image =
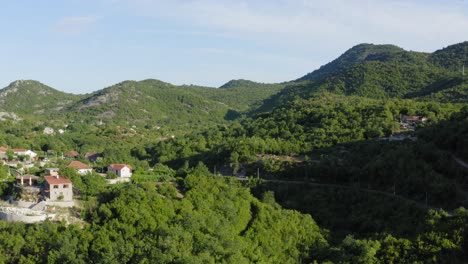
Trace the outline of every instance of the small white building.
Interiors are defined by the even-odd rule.
[[[75,161],[77,160],[73,161],[72,161],[67,164],[67,167],[71,167],[77,170],[77,173],[81,175],[85,175],[93,172],[93,169],[87,165],[79,161]]]
[[[43,131],[43,134],[52,135],[55,133],[54,129],[50,127],[45,127]]]
[[[132,176],[132,168],[130,165],[126,164],[110,164],[108,167],[108,172],[110,172],[115,173],[118,177],[122,177],[123,178],[127,177],[127,178]]]
[[[37,157],[37,153],[34,152],[30,150],[26,149],[12,149],[14,155],[19,156],[27,156],[32,160],[33,160]]]

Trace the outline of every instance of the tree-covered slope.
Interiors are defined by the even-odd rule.
[[[391,97],[406,98],[420,98],[424,100],[454,101],[463,102],[467,100],[466,83],[463,83],[461,70],[468,51],[468,42],[462,42],[437,51],[433,53],[426,53],[407,51],[394,46],[362,44],[354,47],[332,62],[309,74],[297,80],[295,84],[289,84],[284,90],[269,101],[270,105],[277,105],[298,96],[305,98],[316,92],[325,91],[346,95],[355,95],[374,98],[387,98]]]
[[[269,98],[279,92],[285,87],[286,83],[276,84],[259,83],[246,80],[231,80],[217,89],[211,89],[196,87],[190,87],[202,96],[225,104],[239,112],[245,112],[256,108],[262,105],[263,101]]]
[[[308,80],[316,80],[321,79],[340,72],[354,65],[362,62],[366,60],[373,55],[386,53],[386,54],[399,52],[403,51],[403,49],[393,45],[382,45],[364,44],[360,44],[353,47],[347,51],[339,57],[331,62],[326,64],[322,66],[318,69],[298,79],[299,81]]]
[[[0,111],[17,114],[21,117],[28,116],[37,119],[51,119],[65,121],[92,121],[135,124],[144,124],[148,126],[158,126],[165,125],[176,126],[194,124],[202,125],[212,123],[220,123],[239,117],[241,113],[257,107],[265,100],[282,89],[285,85],[279,84],[265,84],[246,81],[233,81],[228,83],[230,87],[216,88],[188,85],[178,86],[156,80],[148,80],[140,81],[125,81],[90,94],[78,95],[63,93],[36,81],[16,81],[0,91]]]
[[[0,90],[0,111],[13,112],[20,115],[34,115],[36,116],[45,114],[46,115],[55,112],[63,111],[68,106],[79,100],[83,96],[69,94],[56,90],[37,81],[31,80],[19,80],[12,83],[6,87]]]
[[[186,125],[190,124],[194,126],[201,123],[219,122],[223,122],[229,109],[227,105],[203,97],[186,88],[176,86],[157,80],[146,80],[138,82],[132,81],[126,81],[93,93],[88,97],[81,100],[68,109],[69,116],[76,119],[87,120],[100,120],[107,122],[137,124],[143,124],[148,126],[177,125]]]
[[[466,41],[461,43],[455,44],[442,49],[436,51],[429,56],[429,61],[438,66],[455,71],[461,72],[463,64],[467,68],[468,50],[468,41]]]

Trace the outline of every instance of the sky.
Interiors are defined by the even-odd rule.
[[[0,0],[0,88],[16,80],[23,79],[37,80],[56,89],[71,93],[89,93],[125,80],[157,79],[174,84],[191,84],[218,87],[232,79],[246,79],[267,83],[287,81],[296,79],[331,61],[358,43],[393,44],[409,50],[431,52],[453,44],[468,40],[468,0],[283,0],[64,0]]]

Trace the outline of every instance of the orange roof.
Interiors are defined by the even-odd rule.
[[[23,178],[24,180],[28,180],[30,179],[35,180],[39,179],[39,177],[34,175],[28,174],[24,175],[20,175],[16,176],[16,179],[20,179]]]
[[[129,167],[127,168],[132,169],[132,167],[130,165],[126,164],[112,164],[108,165],[113,169],[116,170],[120,170],[124,168],[125,167]]]
[[[77,151],[71,150],[73,151],[69,151],[64,154],[64,156],[69,157],[74,157],[79,156],[79,153]]]
[[[58,176],[44,176],[44,180],[50,185],[55,184],[68,184],[72,183],[70,179],[65,178]]]
[[[14,152],[26,152],[27,150],[28,149],[16,148],[11,150]]]
[[[0,151],[5,152],[9,149],[8,148],[1,146],[0,147]]]
[[[70,167],[80,170],[81,169],[90,169],[92,168],[83,163],[79,161],[72,161],[68,163],[67,166]]]

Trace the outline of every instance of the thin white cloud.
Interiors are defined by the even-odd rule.
[[[97,21],[97,17],[93,16],[71,16],[69,17],[65,17],[60,20],[56,25],[55,28],[56,31],[69,35],[78,35],[90,29],[95,22]]]
[[[392,43],[408,48],[428,50],[464,40],[468,34],[468,6],[466,1],[443,2],[387,0],[333,0],[327,1],[305,0],[256,1],[208,0],[174,0],[170,1],[158,0],[126,0],[127,4],[134,8],[140,15],[153,16],[184,24],[188,27],[198,27],[203,29],[216,30],[226,33],[243,35],[244,37],[260,39],[264,38],[281,42],[294,44],[301,43],[307,45],[318,42],[330,43],[339,42],[345,46],[361,42]]]

